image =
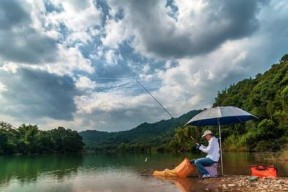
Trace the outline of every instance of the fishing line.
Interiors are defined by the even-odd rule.
[[[156,99],[148,89],[146,89],[144,85],[136,78],[136,74],[131,70],[127,67],[129,73],[132,78],[146,91],[157,103],[171,118],[174,118],[162,104]]]

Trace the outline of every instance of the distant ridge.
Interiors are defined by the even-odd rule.
[[[78,133],[83,139],[83,140],[86,145],[86,149],[100,151],[113,151],[118,150],[122,147],[134,146],[134,148],[141,148],[142,145],[146,149],[150,147],[154,147],[169,141],[173,136],[176,128],[183,126],[186,122],[202,110],[193,110],[176,118],[172,118],[168,120],[162,120],[158,122],[154,123],[149,123],[145,122],[134,128],[126,131],[112,132],[111,133],[102,131],[92,130],[87,130]]]

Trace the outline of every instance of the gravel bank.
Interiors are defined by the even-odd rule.
[[[288,178],[278,178],[274,179],[266,178],[257,178],[256,180],[252,181],[250,180],[252,176],[222,176],[224,177],[214,178],[210,178],[204,179],[200,182],[205,186],[206,185],[208,186],[202,190],[207,191],[237,191],[256,192],[278,192],[286,191],[288,192]],[[210,187],[208,187],[212,183],[217,184]]]

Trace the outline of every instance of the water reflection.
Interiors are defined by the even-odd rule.
[[[252,155],[248,153],[224,153],[223,156],[223,163],[224,175],[249,175],[250,173],[250,166],[253,161],[254,163],[254,159]]]
[[[21,183],[27,183],[36,182],[39,175],[42,174],[49,174],[54,177],[59,181],[63,180],[64,176],[67,176],[72,174],[76,174],[78,167],[82,166],[83,160],[82,156],[61,156],[57,155],[53,156],[45,156],[0,156],[0,186],[8,182],[12,179],[16,179]]]
[[[279,172],[278,171],[278,176],[283,177],[287,177],[288,173],[288,167],[286,163],[282,161],[271,161],[265,158],[265,154],[259,153],[224,153],[223,155],[223,159],[224,175],[249,175],[251,174],[250,169],[250,165],[268,165],[266,166],[274,165],[278,168]],[[270,155],[272,154],[271,152]]]
[[[177,191],[182,192],[202,191],[219,191],[219,186],[217,183],[213,182],[206,183],[200,182],[203,180],[201,180],[197,177],[180,178],[174,177],[154,177],[157,179],[165,181],[165,182],[173,184],[177,189]]]
[[[0,157],[0,191],[9,192],[19,191],[24,192],[38,191],[45,192],[61,192],[116,191],[179,191],[183,192],[192,191],[200,191],[204,189],[214,189],[215,185],[208,186],[199,180],[197,176],[186,178],[154,178],[152,175],[153,170],[173,169],[177,165],[186,157],[191,159],[197,157],[190,154],[93,154],[95,155],[73,156],[32,156],[28,157],[22,156],[4,156]],[[263,160],[255,157],[255,154],[241,153],[223,153],[224,161],[224,173],[227,175],[250,175],[249,165],[253,164],[266,164]],[[279,176],[287,176],[287,167],[285,163],[279,162],[276,166],[279,170]],[[266,162],[269,166],[272,163]]]

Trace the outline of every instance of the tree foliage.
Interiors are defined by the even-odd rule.
[[[17,153],[24,154],[62,153],[78,153],[82,151],[84,146],[82,139],[79,134],[75,131],[61,127],[47,131],[39,130],[37,125],[29,125],[23,124],[17,128],[13,128],[11,124],[4,122],[0,122],[0,154],[13,154]]]
[[[201,143],[201,140],[198,138],[201,138],[202,129],[198,127],[191,126],[187,125],[189,126],[180,127],[177,129],[176,129],[173,137],[169,144],[170,151],[171,150],[175,152],[193,152],[193,153],[197,152],[196,147],[195,149],[196,143]]]
[[[234,127],[227,127],[232,130],[224,145],[225,148],[234,150],[234,148],[239,149],[239,141],[241,144],[241,149],[246,149],[249,151],[274,151],[280,149],[282,145],[286,144],[288,139],[288,59],[288,55],[286,54],[281,59],[279,64],[274,64],[271,69],[262,74],[258,74],[254,79],[251,78],[241,81],[218,93],[213,106],[226,106],[230,105],[239,107],[256,115],[259,119],[258,121],[246,124],[246,126],[242,125],[243,129],[242,133],[235,138],[236,133]]]

